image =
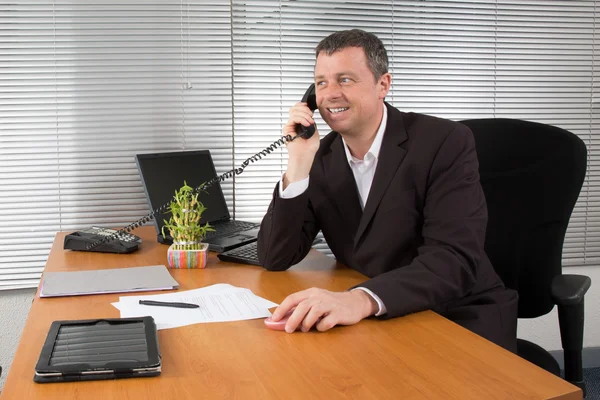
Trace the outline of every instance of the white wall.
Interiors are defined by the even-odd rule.
[[[36,290],[21,290],[0,292],[0,365],[4,368],[0,382],[0,391],[2,388],[22,331],[35,291]],[[585,319],[584,347],[600,347],[600,267],[566,267],[563,273],[572,274],[585,274],[591,277],[592,285],[586,296]],[[561,350],[560,335],[556,308],[549,314],[535,320],[519,320],[519,337],[533,341],[548,350]]]

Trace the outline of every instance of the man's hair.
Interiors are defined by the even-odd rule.
[[[367,60],[367,64],[374,76],[375,80],[379,79],[382,75],[388,72],[388,59],[386,50],[381,40],[375,35],[359,29],[354,29],[335,32],[328,36],[321,41],[315,49],[316,57],[322,52],[329,56],[336,52],[349,47],[357,47],[362,48],[365,53]]]

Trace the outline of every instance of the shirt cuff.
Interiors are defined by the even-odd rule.
[[[351,290],[351,291],[356,290],[361,290],[365,292],[369,295],[377,302],[379,309],[375,316],[380,316],[387,313],[387,310],[381,299],[374,293],[369,289],[364,287],[356,287]]]
[[[285,199],[290,199],[296,197],[300,195],[306,191],[309,185],[309,177],[299,181],[289,183],[285,190],[282,190],[284,173],[281,178],[279,186],[279,197]]]

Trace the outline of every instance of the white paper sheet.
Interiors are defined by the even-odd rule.
[[[208,287],[165,294],[140,296],[121,296],[120,301],[111,304],[120,310],[121,318],[145,316],[152,316],[157,324],[157,329],[166,329],[184,326],[196,323],[234,321],[261,318],[265,318],[271,315],[268,309],[279,305],[256,295],[249,289],[236,287],[228,284],[217,284]],[[201,305],[194,309],[140,305],[138,300],[154,300],[158,301],[191,303]]]

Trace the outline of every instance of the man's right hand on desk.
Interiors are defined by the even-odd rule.
[[[337,325],[352,325],[376,313],[378,309],[377,302],[365,292],[361,290],[342,292],[334,292],[317,288],[312,288],[288,295],[271,316],[271,320],[275,322],[280,320],[289,312],[293,310],[286,323],[285,332],[292,333],[298,328],[304,332],[308,332],[314,325],[318,331],[326,331]]]

